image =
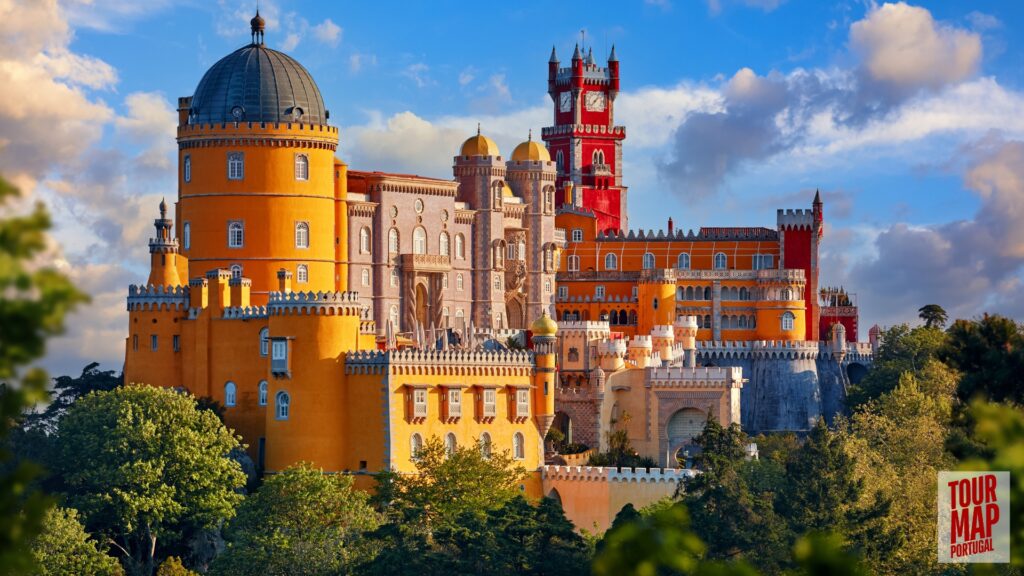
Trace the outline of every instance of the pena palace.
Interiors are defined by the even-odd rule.
[[[556,498],[579,528],[606,528],[624,503],[645,504],[672,493],[680,478],[693,474],[684,455],[709,418],[754,432],[804,429],[840,413],[846,389],[869,369],[878,340],[858,343],[857,308],[844,289],[820,287],[818,251],[825,233],[825,207],[816,193],[804,209],[779,209],[773,227],[712,227],[636,230],[629,228],[622,163],[626,129],[613,121],[621,74],[614,46],[603,66],[578,46],[565,67],[552,48],[546,85],[553,104],[553,124],[518,145],[507,158],[483,131],[470,135],[452,159],[452,179],[352,169],[336,155],[340,134],[309,71],[291,57],[264,45],[265,20],[256,14],[249,43],[216,62],[178,104],[178,190],[174,203],[161,202],[149,248],[151,264],[147,282],[128,288],[125,381],[177,389],[220,403],[226,424],[240,434],[258,471],[268,475],[305,460],[328,472],[352,474],[360,488],[372,489],[377,472],[416,473],[416,452],[433,436],[450,448],[476,445],[483,453],[508,452],[530,473],[520,486],[527,496]],[[655,468],[620,469],[586,466],[588,454],[606,449],[608,432],[625,430],[637,451],[657,463]],[[586,452],[561,456],[545,438],[551,429]]]

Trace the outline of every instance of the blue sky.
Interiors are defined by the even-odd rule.
[[[678,225],[774,225],[775,208],[808,207],[815,188],[823,190],[828,226],[823,250],[824,284],[844,284],[861,303],[862,339],[869,325],[913,320],[918,306],[935,301],[962,318],[989,310],[1024,316],[1020,287],[1024,262],[1024,149],[1024,3],[999,1],[897,3],[782,0],[676,0],[578,3],[332,2],[261,0],[261,13],[268,19],[267,45],[288,52],[310,69],[341,132],[340,156],[355,168],[404,171],[447,178],[457,145],[480,124],[506,150],[551,121],[545,67],[553,44],[565,62],[584,29],[586,46],[603,62],[613,42],[622,65],[622,93],[617,104],[617,123],[626,125],[625,166],[632,227],[659,228],[670,214]],[[0,17],[9,24],[1,39],[0,84],[25,97],[0,106],[0,168],[32,198],[44,200],[55,214],[53,258],[94,295],[94,303],[73,317],[69,334],[54,344],[48,364],[56,371],[72,371],[93,358],[115,368],[123,355],[125,286],[144,280],[153,213],[160,196],[174,197],[174,109],[177,97],[190,95],[206,68],[247,41],[254,1],[0,0]]]

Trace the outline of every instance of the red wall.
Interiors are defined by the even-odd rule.
[[[783,267],[787,269],[804,269],[806,282],[804,297],[807,307],[807,313],[805,317],[807,338],[810,339],[813,332],[814,315],[813,311],[817,309],[818,295],[813,293],[815,288],[812,284],[811,258],[812,236],[813,232],[809,230],[784,230],[784,258]],[[818,336],[824,338],[825,332]]]

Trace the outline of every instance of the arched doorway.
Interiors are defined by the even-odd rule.
[[[854,362],[848,365],[846,369],[847,374],[850,384],[855,385],[859,384],[868,373],[868,369],[862,364]]]
[[[573,443],[573,434],[571,418],[566,413],[559,411],[555,415],[552,425],[552,428],[559,431],[562,435],[564,444],[569,444]]]
[[[558,507],[562,509],[562,500],[558,491],[554,487],[547,493],[546,497],[557,503]]]
[[[425,284],[421,283],[416,286],[415,296],[416,302],[416,317],[418,324],[426,330],[430,325],[429,318],[430,318],[428,309],[429,301]]]
[[[666,456],[666,460],[669,466],[674,466],[676,462],[676,455],[682,447],[692,444],[694,438],[701,434],[707,422],[707,414],[696,408],[684,408],[674,413],[670,419],[666,430],[668,439],[668,452]]]
[[[527,326],[525,315],[525,308],[519,296],[513,296],[507,300],[506,305],[508,324],[508,328],[519,330],[525,329]]]

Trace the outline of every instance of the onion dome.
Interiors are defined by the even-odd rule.
[[[534,336],[556,336],[558,329],[558,324],[544,311],[541,316],[531,325],[531,331]]]
[[[495,142],[491,139],[481,134],[479,124],[476,136],[469,137],[462,145],[460,153],[461,156],[499,156],[500,152]]]
[[[239,122],[300,122],[306,124],[326,124],[329,115],[320,92],[310,73],[294,59],[283,53],[266,47],[263,43],[264,19],[258,15],[251,20],[254,42],[227,55],[212,66],[201,79],[192,98],[190,110],[190,124],[209,124]]]
[[[532,141],[532,129],[527,142],[520,143],[514,150],[511,159],[514,161],[537,161],[548,162],[551,160],[549,152],[545,146],[539,143]]]

